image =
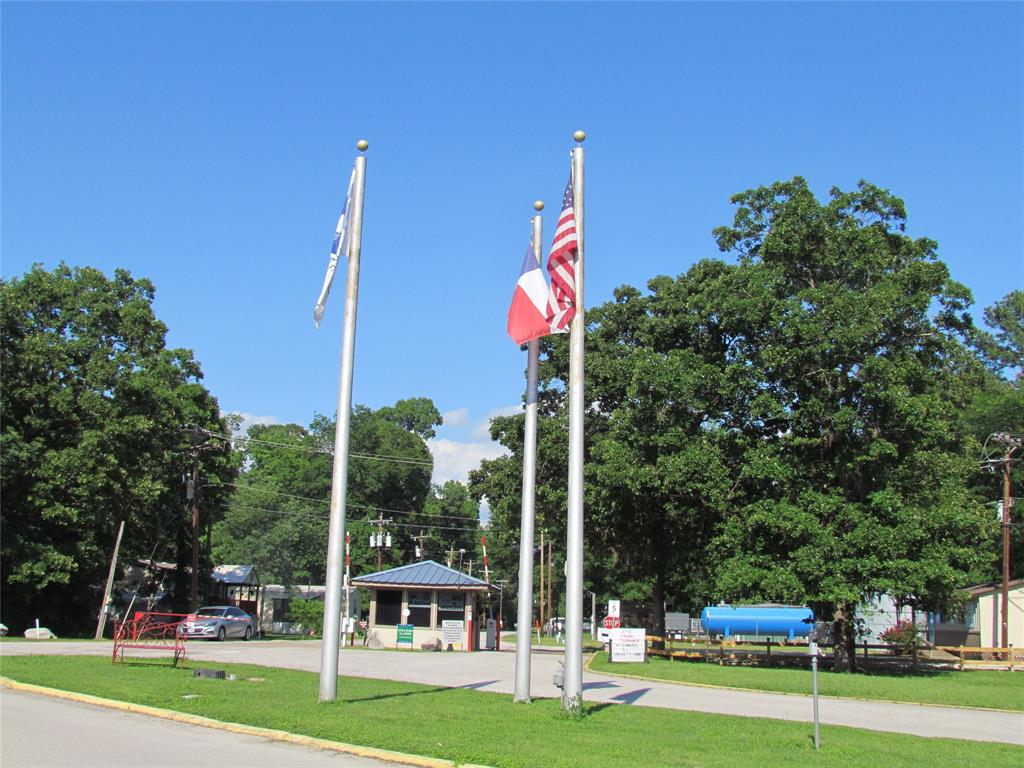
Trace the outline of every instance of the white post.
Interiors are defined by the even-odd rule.
[[[528,358],[523,457],[523,470],[517,624],[516,665],[514,702],[530,702],[531,652],[531,633],[533,613],[533,570],[534,564],[536,445],[539,340],[533,339],[528,344]],[[533,251],[539,265],[541,261],[542,235],[542,218],[539,214],[532,217],[532,241]],[[534,203],[534,207],[538,212],[543,209],[543,203],[539,200]]]
[[[812,678],[813,711],[814,727],[814,746],[817,751],[820,747],[819,709],[818,686],[818,647],[815,641],[809,642],[809,650],[811,654]]]
[[[575,267],[575,312],[570,328],[569,417],[569,456],[566,567],[566,635],[562,710],[574,714],[580,712],[582,705],[582,634],[583,544],[584,521],[583,497],[584,336],[585,330],[584,307],[584,150],[580,144],[572,152],[574,211],[578,250]],[[582,131],[577,131],[573,138],[580,143],[586,138]]]
[[[97,626],[94,639],[98,640],[102,639],[105,627],[107,612],[107,604],[110,596],[115,574],[119,550],[125,525],[125,521],[121,521],[118,532],[112,557],[104,592],[101,601],[98,617]]]
[[[352,202],[353,206],[348,254],[348,264],[337,413],[337,421],[333,462],[328,549],[326,569],[326,587],[319,689],[319,701],[334,701],[337,695],[343,547],[345,532],[345,525],[351,405],[359,272],[366,158],[361,154],[355,161],[356,178]],[[361,153],[369,146],[364,140],[356,144]]]

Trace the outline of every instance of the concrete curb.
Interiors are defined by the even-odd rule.
[[[210,718],[154,707],[98,697],[85,694],[18,682],[5,677],[0,677],[0,688],[45,695],[66,700],[165,719],[191,725],[209,728],[317,749],[342,753],[424,768],[488,768],[480,765],[454,762],[446,759],[428,757],[316,738],[283,731],[215,720]]]
[[[592,670],[591,665],[597,654],[592,654],[583,667],[586,671],[596,675],[606,675],[648,682],[667,683],[672,685],[754,693],[800,697],[811,699],[813,695],[787,691],[777,691],[702,683],[671,680],[614,672]],[[912,706],[930,707],[940,709],[965,710],[979,712],[988,712],[1006,714],[1024,714],[1019,710],[1010,710],[964,705],[942,704],[881,699],[871,699],[849,696],[836,696],[819,694],[819,698],[840,701],[853,701],[869,703],[879,703]]]

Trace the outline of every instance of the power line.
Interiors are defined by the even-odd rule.
[[[422,512],[384,508],[361,504],[349,501],[347,506],[377,512],[386,512],[392,514],[428,516],[434,518],[473,520],[478,520],[478,517],[443,514],[436,515],[426,512]],[[222,486],[231,487],[236,489],[253,491],[259,493],[277,495],[307,501],[318,504],[329,504],[322,499],[319,499],[245,485],[227,482],[222,482],[216,485],[207,485],[208,489]]]
[[[279,510],[256,507],[229,502],[221,502],[221,507],[273,514],[284,516],[297,516],[320,520],[329,520],[329,514],[318,514],[312,511],[296,510]],[[392,522],[391,525],[414,528],[430,528],[438,530],[471,531],[477,531],[479,528],[444,526],[437,526],[426,523],[402,523]],[[367,519],[365,520],[352,520],[353,523],[374,523],[374,520]]]
[[[212,433],[210,436],[231,442],[237,442],[241,441],[258,444],[285,448],[313,454],[328,455],[333,455],[333,450],[325,448],[311,448],[290,444],[245,437],[235,437]],[[390,455],[354,453],[350,451],[349,458],[356,458],[433,467],[433,460],[422,460]]]
[[[429,528],[439,530],[470,531],[477,531],[480,529],[478,528],[443,526],[438,526],[427,523],[407,523],[391,522],[392,525],[403,527],[424,529]],[[363,522],[374,522],[372,521],[360,521]]]

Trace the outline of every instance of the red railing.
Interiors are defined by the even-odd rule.
[[[180,630],[180,625],[186,618],[186,614],[177,614],[153,612],[136,612],[133,616],[115,625],[112,663],[124,660],[124,650],[130,648],[156,650],[162,649],[173,652],[173,663],[175,667],[186,655],[186,637]]]

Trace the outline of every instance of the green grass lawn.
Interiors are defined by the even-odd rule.
[[[819,691],[821,695],[906,702],[992,708],[1008,710],[1024,710],[1024,674],[994,671],[957,671],[900,675],[882,672],[847,674],[822,671],[819,675]],[[596,672],[619,673],[655,679],[767,691],[807,694],[811,693],[811,673],[806,670],[719,666],[701,661],[673,661],[653,656],[645,664],[612,664],[607,661],[607,654],[601,652],[593,658],[589,668]]]
[[[180,711],[221,720],[283,730],[338,741],[501,767],[575,768],[579,766],[698,766],[705,768],[784,765],[839,766],[880,763],[888,768],[951,765],[1018,766],[1024,763],[1024,747],[924,738],[830,726],[822,727],[822,751],[814,753],[811,724],[618,705],[588,704],[581,720],[563,718],[557,700],[536,700],[530,705],[512,705],[511,696],[382,680],[341,678],[337,702],[317,704],[318,675],[311,673],[247,665],[215,665],[239,676],[235,682],[192,678],[191,670],[150,663],[111,665],[109,658],[73,656],[3,657],[0,673],[15,680]]]

